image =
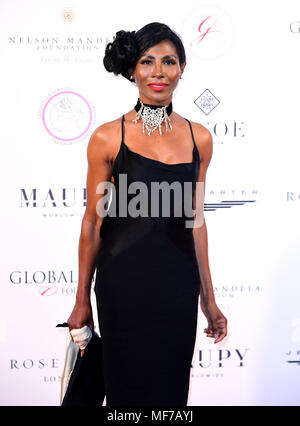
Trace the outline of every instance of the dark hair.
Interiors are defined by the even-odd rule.
[[[112,72],[116,75],[120,74],[129,80],[130,80],[130,75],[129,70],[133,70],[138,60],[146,50],[166,39],[171,41],[174,45],[178,54],[180,66],[186,61],[185,49],[179,35],[173,31],[170,27],[162,23],[154,22],[144,26],[138,31],[118,31],[113,42],[107,44],[103,61],[104,66],[107,71]]]

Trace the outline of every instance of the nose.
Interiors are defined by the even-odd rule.
[[[153,70],[153,77],[159,78],[163,77],[162,63],[158,62],[159,61],[155,62]]]

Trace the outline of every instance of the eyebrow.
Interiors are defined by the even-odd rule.
[[[161,59],[167,59],[173,57],[177,59],[178,57],[175,55],[166,55]],[[151,59],[155,59],[155,57],[151,55],[142,55],[142,57],[147,57]]]

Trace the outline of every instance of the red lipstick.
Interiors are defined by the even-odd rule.
[[[152,90],[157,91],[161,91],[168,86],[167,84],[163,83],[152,83],[148,85]]]

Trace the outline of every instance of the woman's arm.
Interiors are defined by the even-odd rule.
[[[202,310],[208,321],[208,326],[204,331],[208,337],[215,337],[215,343],[220,342],[227,334],[227,320],[216,305],[214,294],[212,281],[209,264],[208,251],[208,240],[205,220],[203,217],[202,225],[193,227],[193,234],[201,284],[200,285],[200,305]],[[203,204],[206,173],[212,156],[213,146],[212,137],[209,131],[200,124],[192,123],[195,130],[195,137],[200,156],[200,169],[197,184],[203,186],[202,195],[203,199],[197,199],[195,196],[195,208],[196,212],[203,209]]]
[[[69,330],[87,325],[93,330],[94,328],[92,311],[90,298],[91,284],[96,265],[96,260],[100,247],[101,241],[99,233],[103,218],[97,214],[96,207],[99,200],[105,194],[96,194],[96,188],[100,182],[111,181],[112,169],[111,165],[112,157],[112,146],[110,134],[112,128],[108,123],[97,128],[91,137],[88,145],[87,152],[88,166],[86,188],[87,192],[86,209],[82,222],[79,243],[78,260],[79,264],[78,277],[78,282],[75,305],[68,320]]]

